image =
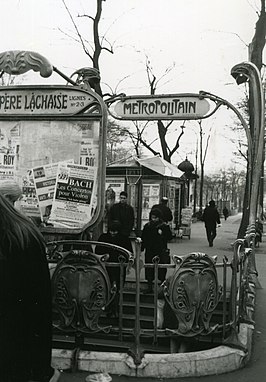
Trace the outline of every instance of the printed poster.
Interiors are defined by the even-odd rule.
[[[50,215],[51,210],[53,201],[57,174],[58,170],[58,166],[60,162],[56,162],[58,163],[53,163],[33,168],[32,170],[36,193],[37,198],[39,206],[41,218],[42,221],[47,221]]]
[[[124,191],[125,189],[125,179],[123,178],[108,178],[106,179],[105,188],[105,199],[106,205],[110,206],[109,207],[115,203],[118,203],[120,200],[120,192]]]
[[[0,128],[0,179],[14,179],[15,175],[16,168],[18,167],[18,162],[20,143],[20,128],[18,124],[14,126],[11,125]]]
[[[97,169],[98,168],[67,163],[60,163],[58,167],[55,190],[50,217],[48,222],[52,224],[56,227],[75,228],[81,228],[91,220],[92,207],[92,203],[96,194],[96,183]]]
[[[159,202],[160,185],[158,184],[143,184],[143,188],[142,191],[143,195],[142,202],[142,220],[149,220],[149,214],[151,209],[153,205],[158,204]]]
[[[20,210],[25,214],[28,216],[33,217],[40,218],[40,213],[37,195],[36,194],[36,190],[33,177],[33,172],[32,170],[28,170],[27,174],[22,179],[22,197],[20,201]]]

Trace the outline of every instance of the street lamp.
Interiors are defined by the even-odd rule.
[[[250,129],[250,135],[252,140],[249,144],[248,149],[250,151],[251,167],[251,178],[250,201],[249,224],[255,224],[257,215],[257,209],[261,171],[263,161],[264,143],[264,96],[260,73],[256,65],[250,62],[243,62],[233,67],[231,71],[232,76],[233,76],[238,84],[244,83],[244,80],[249,80],[249,84],[253,113],[253,127],[252,132]]]
[[[252,62],[244,62],[234,66],[231,70],[231,74],[235,79],[238,85],[249,80],[250,96],[254,115],[253,122],[253,127],[252,131],[238,110],[228,101],[210,93],[202,91],[200,93],[200,97],[210,99],[216,103],[216,110],[222,105],[224,105],[231,109],[238,117],[246,133],[248,146],[248,179],[250,187],[249,192],[249,214],[248,218],[250,227],[255,227],[259,190],[261,171],[263,161],[264,143],[264,102],[263,89],[259,70],[257,68]],[[255,254],[253,250],[250,260],[250,273],[257,276],[257,272],[255,262]]]

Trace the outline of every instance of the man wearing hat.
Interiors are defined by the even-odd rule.
[[[167,206],[168,202],[168,198],[165,196],[163,196],[160,203],[153,206],[151,210],[155,209],[159,209],[161,212],[162,216],[162,220],[166,223],[172,221],[173,217],[172,213],[169,207]]]

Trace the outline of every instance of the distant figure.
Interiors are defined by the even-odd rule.
[[[121,225],[118,221],[114,221],[109,224],[108,232],[100,235],[98,241],[111,244],[114,244],[133,252],[131,242],[129,238],[121,234]],[[111,284],[116,283],[118,293],[120,290],[120,269],[117,267],[108,267],[108,262],[119,263],[119,256],[122,253],[115,249],[109,249],[109,253],[107,248],[97,245],[95,251],[99,255],[108,253],[109,257],[107,263],[107,270],[110,280]],[[117,294],[113,302],[109,307],[107,311],[108,317],[118,317],[118,309],[119,295]],[[124,269],[124,274],[123,283],[125,282],[126,274],[126,269]]]
[[[143,229],[141,238],[142,242],[141,247],[142,251],[145,250],[145,263],[152,263],[152,259],[157,255],[160,259],[160,264],[165,264],[170,263],[169,251],[167,247],[167,242],[171,239],[172,235],[171,231],[169,227],[162,219],[162,215],[160,210],[153,208],[150,213],[150,221],[146,223]],[[144,293],[152,293],[153,289],[152,284],[154,280],[154,268],[145,268],[145,278],[148,282],[148,288]],[[165,280],[167,269],[160,268],[158,271],[158,279],[162,282]]]
[[[217,224],[221,224],[219,214],[215,205],[214,199],[209,202],[209,206],[206,207],[203,213],[202,220],[204,221],[206,230],[207,238],[210,247],[213,247],[213,242],[216,236],[216,228]]]
[[[223,212],[224,218],[226,221],[229,215],[229,212],[226,206],[223,208]]]
[[[43,238],[35,225],[14,207],[14,203],[21,194],[17,185],[0,181],[0,305],[0,380],[4,382],[26,382],[30,381],[47,382],[54,382],[58,380],[60,372],[51,368],[52,342],[52,306],[50,277]]]
[[[129,237],[132,230],[134,226],[134,211],[133,207],[128,204],[127,201],[128,196],[127,192],[124,191],[120,192],[120,200],[119,202],[112,205],[109,210],[108,215],[108,227],[112,221],[119,221],[121,225],[121,234],[126,235],[124,236]]]
[[[155,209],[159,209],[161,211],[162,215],[162,220],[166,223],[172,221],[173,217],[172,213],[170,209],[167,204],[168,204],[168,198],[163,196],[160,203],[153,206],[151,210]]]

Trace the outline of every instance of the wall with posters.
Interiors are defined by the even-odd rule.
[[[41,77],[47,79],[55,72],[67,81],[66,85],[46,83],[42,83],[5,86],[0,86],[0,181],[15,181],[21,187],[23,195],[18,206],[22,211],[35,220],[47,240],[54,240],[72,237],[78,238],[90,237],[90,232],[102,219],[104,211],[104,189],[106,169],[106,149],[107,107],[102,98],[97,93],[86,76],[95,81],[99,81],[99,72],[91,68],[76,81],[69,78],[59,70],[54,67],[45,57],[36,52],[30,51],[11,50],[1,53],[1,73],[20,75],[32,70],[39,73]]]
[[[99,141],[99,121],[76,122],[56,121],[22,121],[18,122],[0,121],[0,179],[13,179],[21,186],[23,194],[20,204],[20,209],[29,216],[39,220],[44,224],[48,224],[54,227],[79,228],[89,221],[93,213],[92,204],[96,197]],[[64,168],[67,181],[62,181],[62,172]],[[87,181],[88,187],[83,185],[82,181]],[[67,166],[66,163],[71,163],[76,166]],[[84,194],[91,197],[84,198]]]

